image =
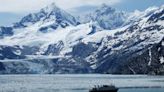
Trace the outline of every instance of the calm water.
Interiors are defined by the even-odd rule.
[[[113,84],[120,88],[119,91],[120,92],[164,92],[164,76],[156,76],[136,75],[108,75],[90,74],[87,74],[83,75],[0,75],[0,92],[88,92],[88,90],[96,85]]]

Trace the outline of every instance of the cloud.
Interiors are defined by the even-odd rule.
[[[41,8],[46,6],[52,3],[53,2],[55,2],[57,6],[58,6],[64,9],[69,9],[81,6],[88,5],[99,5],[103,3],[110,4],[108,5],[113,5],[118,3],[122,0],[0,0],[0,12],[9,12],[16,13],[25,12],[29,12],[33,11],[38,10]]]

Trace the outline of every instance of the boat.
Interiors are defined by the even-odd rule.
[[[104,85],[102,86],[96,86],[90,90],[88,91],[91,92],[117,92],[118,90],[118,88],[113,85]]]

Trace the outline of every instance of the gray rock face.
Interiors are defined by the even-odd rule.
[[[162,45],[162,41],[164,41],[164,38],[160,43],[152,45],[151,47],[147,48],[144,49],[147,51],[145,51],[141,54],[134,57],[130,57],[125,61],[127,62],[121,65],[120,73],[136,74],[147,74],[162,75],[164,74],[164,63],[163,63],[161,58],[164,57],[164,46]]]
[[[14,34],[13,32],[13,28],[11,27],[0,27],[0,38],[3,38],[5,36],[10,36]]]
[[[57,44],[53,44],[49,45],[47,49],[43,55],[59,55],[60,51],[63,49],[64,45],[65,44],[61,41],[60,40]]]
[[[164,71],[164,63],[162,62],[164,55],[164,46],[162,44],[163,39],[161,42],[156,44],[150,45],[140,50],[131,51],[129,52],[125,50],[126,49],[117,52],[106,57],[107,58],[103,58],[101,57],[105,54],[100,55],[98,59],[96,59],[102,62],[103,62],[95,71],[95,72],[102,73],[122,74],[150,74],[159,75],[163,75]],[[111,49],[107,50],[110,51],[110,50]],[[102,51],[102,52],[106,53],[103,51]]]
[[[92,44],[87,44],[87,45],[83,43],[80,43],[76,45],[73,47],[72,55],[75,57],[86,58],[87,56],[93,54],[91,53],[97,49],[93,47],[95,46],[92,46]]]
[[[0,60],[9,59],[18,59],[25,58],[25,57],[21,55],[21,48],[20,50],[19,46],[11,47],[13,46],[0,46]]]
[[[0,71],[6,70],[5,69],[5,68],[3,64],[3,63],[0,62]]]

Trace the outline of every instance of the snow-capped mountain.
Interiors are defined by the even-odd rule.
[[[79,22],[73,17],[53,4],[41,10],[40,12],[31,14],[25,17],[19,22],[14,25],[11,30],[12,34],[1,38],[0,41],[0,73],[95,73],[105,73],[142,74],[164,74],[163,67],[163,55],[164,21],[164,6],[154,8],[150,8],[142,12],[135,12],[127,16],[125,13],[116,11],[116,10],[106,5],[102,5],[99,9],[96,10],[89,20],[81,23],[77,23]],[[9,31],[6,31],[3,29],[4,33]]]
[[[127,20],[127,19],[129,15],[129,14],[122,11],[119,11],[105,4],[102,4],[101,6],[97,8],[94,12],[87,14],[84,16],[85,15],[80,16],[80,19],[82,23],[85,23],[91,21],[97,22],[99,25],[101,27],[105,29],[112,30],[110,29],[115,29],[124,25],[126,20]]]
[[[69,26],[75,26],[79,24],[79,22],[71,15],[63,10],[59,8],[53,3],[52,4],[42,9],[38,12],[34,13],[32,13],[22,18],[19,22],[15,23],[10,27],[0,27],[0,37],[6,36],[10,36],[14,34],[15,33],[14,31],[18,29],[18,30],[22,28],[22,29],[30,26],[35,25],[39,27],[39,31],[43,32],[52,31],[57,29],[61,29]]]
[[[164,8],[162,5],[160,8],[156,8],[156,10],[154,10],[154,12],[149,13],[142,17],[137,21],[131,24],[120,29],[121,30],[117,29],[117,31],[114,31],[115,33],[111,35],[109,35],[106,33],[103,34],[104,36],[105,34],[108,36],[105,38],[103,38],[103,42],[101,46],[99,46],[98,51],[95,52],[93,57],[93,55],[92,55],[87,59],[92,60],[93,60],[93,68],[96,69],[97,72],[107,72],[106,68],[107,69],[109,69],[108,72],[111,73],[148,73],[152,72],[154,73],[157,68],[152,69],[151,72],[148,68],[149,66],[154,67],[154,65],[149,65],[149,59],[145,60],[145,62],[139,61],[138,59],[138,65],[133,63],[135,62],[134,59],[137,59],[139,55],[141,55],[148,49],[146,48],[150,48],[156,44],[160,43],[164,37],[164,27],[163,22]],[[157,59],[152,60],[152,62],[158,61],[158,65],[163,66],[163,64],[159,63],[160,58],[155,58]],[[141,70],[139,71],[134,71],[137,69],[135,68],[140,68]],[[98,35],[93,37],[96,37],[102,34],[102,33],[96,34]],[[158,73],[159,75],[159,72],[163,74],[163,71],[160,71],[159,69]],[[128,62],[130,62],[134,64],[132,64],[126,63]],[[150,71],[140,71],[142,70],[148,70]],[[122,66],[126,66],[126,68],[124,67]],[[87,40],[86,40],[87,42],[89,41]],[[146,58],[146,57],[147,56],[143,57]]]
[[[40,10],[39,12],[30,14],[21,19],[21,21],[17,23],[14,24],[14,27],[25,27],[38,23],[40,24],[38,25],[42,26],[41,28],[40,27],[40,31],[52,30],[59,28],[64,28],[70,25],[72,25],[76,26],[78,23],[74,17],[68,13],[61,9],[56,6],[55,3],[52,3],[52,4]],[[46,27],[44,27],[44,26],[46,25]],[[43,26],[42,25],[45,25]]]

